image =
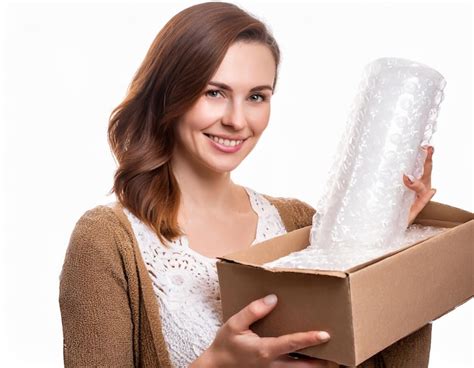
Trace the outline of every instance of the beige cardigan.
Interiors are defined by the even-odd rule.
[[[112,209],[107,206],[98,206],[86,212],[78,221],[71,236],[60,278],[60,292],[59,296],[64,338],[63,350],[65,367],[101,366],[106,367],[172,367],[162,332],[158,305],[148,273],[130,224],[119,205]],[[364,368],[393,367],[410,367],[423,368],[428,366],[431,337],[431,323],[387,348],[359,366]],[[265,196],[278,210],[288,232],[311,224],[314,208],[299,200]]]

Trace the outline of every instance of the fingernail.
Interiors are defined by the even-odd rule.
[[[330,335],[327,332],[323,331],[319,331],[318,333],[317,331],[317,336],[319,340],[324,341],[326,341],[330,339]]]
[[[405,174],[405,175],[411,183],[413,183],[415,179],[414,176],[413,176],[409,174]]]
[[[276,304],[277,300],[277,296],[274,294],[270,294],[263,298],[263,301],[265,304],[270,306]]]

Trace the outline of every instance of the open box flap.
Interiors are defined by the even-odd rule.
[[[400,253],[418,244],[429,241],[435,238],[446,236],[450,236],[452,232],[464,231],[467,227],[468,230],[470,227],[474,228],[474,221],[469,221],[468,223],[457,225],[456,229],[449,229],[440,233],[414,243],[405,246],[393,251],[387,253],[381,256],[368,261],[345,270],[349,274],[350,274],[368,266],[368,265],[376,263],[384,259],[392,256],[398,253]]]
[[[217,258],[222,261],[232,262],[250,266],[262,268],[262,265],[285,256],[290,253],[302,250],[309,245],[309,241],[311,225],[273,238],[254,245],[249,248],[228,254]],[[474,214],[470,212],[454,207],[436,202],[431,201],[426,205],[424,209],[417,217],[414,222],[428,226],[439,226],[451,228],[459,225],[474,219]],[[266,269],[271,272],[288,272],[318,274],[345,278],[351,273],[409,248],[421,242],[429,240],[429,238],[421,241],[413,243],[404,247],[350,268],[342,271],[326,270],[288,268]],[[440,236],[455,229],[452,229],[434,236]]]
[[[251,247],[219,257],[218,258],[222,260],[233,261],[239,263],[250,265],[255,265],[259,266],[266,263],[282,257],[291,252],[298,251],[306,248],[309,243],[309,232],[312,226],[308,226],[270,239],[251,246]]]
[[[290,253],[304,249],[309,245],[309,238],[311,225],[303,228],[281,235],[254,245],[249,248],[239,251],[217,258],[222,261],[238,263],[244,265],[262,268],[262,265],[266,263],[282,257]],[[347,277],[347,273],[338,271],[306,269],[280,268],[278,269],[266,269],[270,272],[283,272],[306,273],[333,276],[342,278]]]
[[[368,261],[345,270],[348,273],[352,273],[384,259],[394,255],[423,242],[427,241],[435,237],[446,235],[447,232],[452,231],[459,231],[462,229],[451,229],[460,225],[467,226],[472,226],[472,224],[465,224],[474,220],[474,213],[451,206],[436,202],[430,201],[415,219],[414,223],[426,226],[444,227],[450,229],[441,233],[405,246]]]
[[[310,269],[283,268],[273,269],[263,267],[262,265],[250,263],[243,261],[236,261],[222,257],[217,257],[220,263],[221,262],[233,263],[246,266],[265,270],[269,272],[280,273],[278,272],[293,273],[300,273],[317,275],[332,276],[340,278],[344,278],[348,276],[348,273],[339,271],[324,270]]]
[[[395,250],[386,253],[378,257],[372,259],[363,263],[356,265],[344,271],[350,274],[368,266],[368,265],[376,263],[384,259],[392,256],[403,251],[416,245],[420,243],[425,242],[435,237],[445,233],[451,230],[447,230],[443,232],[429,237],[419,241],[412,243]],[[434,225],[430,225],[428,226],[432,226]],[[456,226],[459,225],[458,223]]]
[[[423,224],[428,220],[432,220],[431,223],[440,223],[444,222],[448,223],[459,224],[467,222],[474,219],[474,213],[468,211],[444,204],[438,202],[430,201],[420,213],[419,213],[414,222],[417,223]],[[440,225],[432,225],[435,226],[442,226]],[[448,227],[453,227],[451,226],[445,226]]]

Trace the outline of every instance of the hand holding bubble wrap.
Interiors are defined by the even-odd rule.
[[[365,67],[363,77],[347,123],[345,133],[339,145],[324,193],[316,208],[310,238],[310,244],[307,248],[266,264],[270,268],[279,267],[336,270],[343,270],[377,257],[408,244],[416,242],[438,233],[444,229],[414,225],[407,230],[410,209],[416,195],[403,184],[403,174],[421,177],[427,152],[423,147],[428,145],[436,127],[436,121],[446,82],[442,75],[428,66],[408,60],[395,58],[380,58]]]

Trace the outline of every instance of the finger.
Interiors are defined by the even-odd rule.
[[[417,216],[436,193],[436,189],[432,189],[417,199],[413,205],[410,210],[410,215],[409,224],[411,224]]]
[[[415,191],[418,194],[422,194],[425,190],[426,192],[426,186],[421,180],[413,179],[413,181],[405,174],[403,174],[403,181],[406,187],[411,190]]]
[[[249,304],[240,311],[229,318],[226,324],[229,328],[235,332],[240,332],[248,330],[250,325],[256,321],[262,318],[271,312],[275,306],[277,302],[277,298],[275,294],[270,294],[263,298],[254,301]]]
[[[428,145],[430,146],[425,146],[426,152],[427,150],[427,156],[428,154],[431,158],[434,153],[434,146]]]
[[[267,346],[268,352],[269,350],[271,356],[277,356],[297,351],[306,347],[311,346],[318,345],[327,342],[330,338],[329,334],[324,331],[311,331],[307,332],[302,332],[284,335],[278,337],[268,338],[263,338],[264,342]]]
[[[433,163],[432,157],[434,152],[434,148],[433,146],[429,146],[426,148],[427,154],[424,164],[423,173],[423,178],[427,178],[431,176]]]
[[[426,205],[432,198],[435,194],[436,193],[436,189],[431,189],[431,190],[427,192],[423,195],[419,197],[417,201],[416,200],[411,209],[414,213],[418,214]]]

